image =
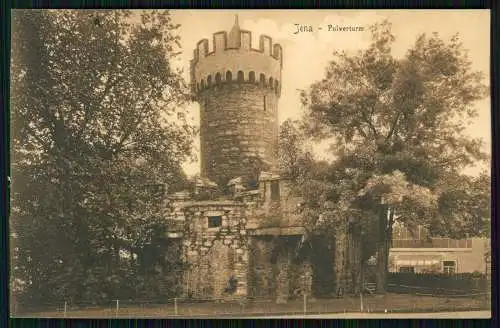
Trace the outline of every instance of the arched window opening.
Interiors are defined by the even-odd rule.
[[[227,71],[226,74],[226,80],[227,82],[231,82],[232,80],[232,75],[231,71]]]
[[[199,92],[200,90],[200,83],[196,83],[196,91]]]
[[[275,89],[278,90],[279,90],[279,83],[277,79],[275,82]]]
[[[217,73],[215,77],[215,81],[218,86],[221,82],[221,74],[219,73]]]
[[[260,75],[260,83],[263,85],[267,84],[266,83],[266,78],[264,74],[262,72]]]
[[[211,86],[212,82],[212,79],[211,75],[208,75],[207,80],[207,87]]]
[[[255,72],[251,71],[249,73],[249,80],[251,83],[255,83]]]
[[[237,75],[238,73],[237,78],[238,82],[244,82],[244,75],[243,71],[238,71]]]
[[[201,81],[201,88],[202,90],[205,89],[205,82],[203,78]]]
[[[271,76],[269,79],[269,85],[272,89],[273,85],[273,79]]]

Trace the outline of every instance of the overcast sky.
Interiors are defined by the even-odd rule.
[[[212,41],[212,33],[223,30],[229,31],[234,22],[234,15],[238,14],[241,28],[252,31],[252,44],[256,46],[260,34],[268,35],[283,46],[282,93],[279,104],[279,117],[280,123],[289,118],[299,119],[302,110],[300,106],[298,89],[305,89],[314,82],[323,78],[324,72],[334,50],[354,51],[367,47],[371,38],[366,27],[387,18],[391,23],[396,40],[393,46],[393,55],[401,58],[413,44],[419,34],[437,32],[445,39],[449,39],[454,34],[458,33],[473,62],[473,67],[484,72],[489,82],[490,26],[489,11],[483,10],[343,10],[172,10],[174,22],[181,24],[180,34],[183,53],[178,62],[184,69],[185,78],[189,81],[189,63],[197,42],[205,37]],[[491,147],[490,99],[486,99],[477,104],[480,114],[468,131],[471,136],[483,138],[485,144],[485,150],[489,152]],[[363,26],[366,32],[331,32],[327,30],[329,24],[344,26]],[[199,173],[200,162],[185,163],[184,168],[188,175]],[[293,34],[297,30],[294,24],[311,25],[315,32]],[[197,104],[191,104],[189,109],[195,124],[199,124],[199,108]],[[325,151],[327,145],[319,145],[317,149],[318,158],[326,158]],[[472,168],[467,172],[473,174],[481,168]],[[197,139],[195,148],[199,149],[199,140]],[[320,32],[316,27],[324,27]]]

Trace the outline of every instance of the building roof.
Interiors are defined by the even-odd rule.
[[[439,260],[443,258],[443,256],[441,255],[436,255],[432,254],[426,255],[406,254],[404,255],[395,255],[395,259],[398,260]]]

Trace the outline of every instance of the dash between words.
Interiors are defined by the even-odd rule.
[[[319,26],[316,28],[318,31],[325,30],[329,32],[360,32],[364,31],[364,27],[360,26],[347,26],[328,24],[325,29],[325,27]],[[311,33],[315,31],[312,25],[294,24],[295,26],[295,30],[293,34],[304,33],[302,32],[307,32]]]

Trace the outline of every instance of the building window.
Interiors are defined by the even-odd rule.
[[[400,267],[399,270],[400,273],[415,273],[415,267],[411,266],[402,266],[404,267]]]
[[[267,104],[267,98],[264,94],[263,101],[263,110],[266,111],[267,106],[266,102]]]
[[[222,224],[222,217],[220,216],[212,216],[208,217],[208,228],[216,228],[221,226]]]
[[[280,198],[280,194],[279,181],[272,181],[271,184],[271,199],[274,200],[279,200]]]
[[[455,274],[456,272],[456,261],[443,261],[443,273],[448,274]]]

